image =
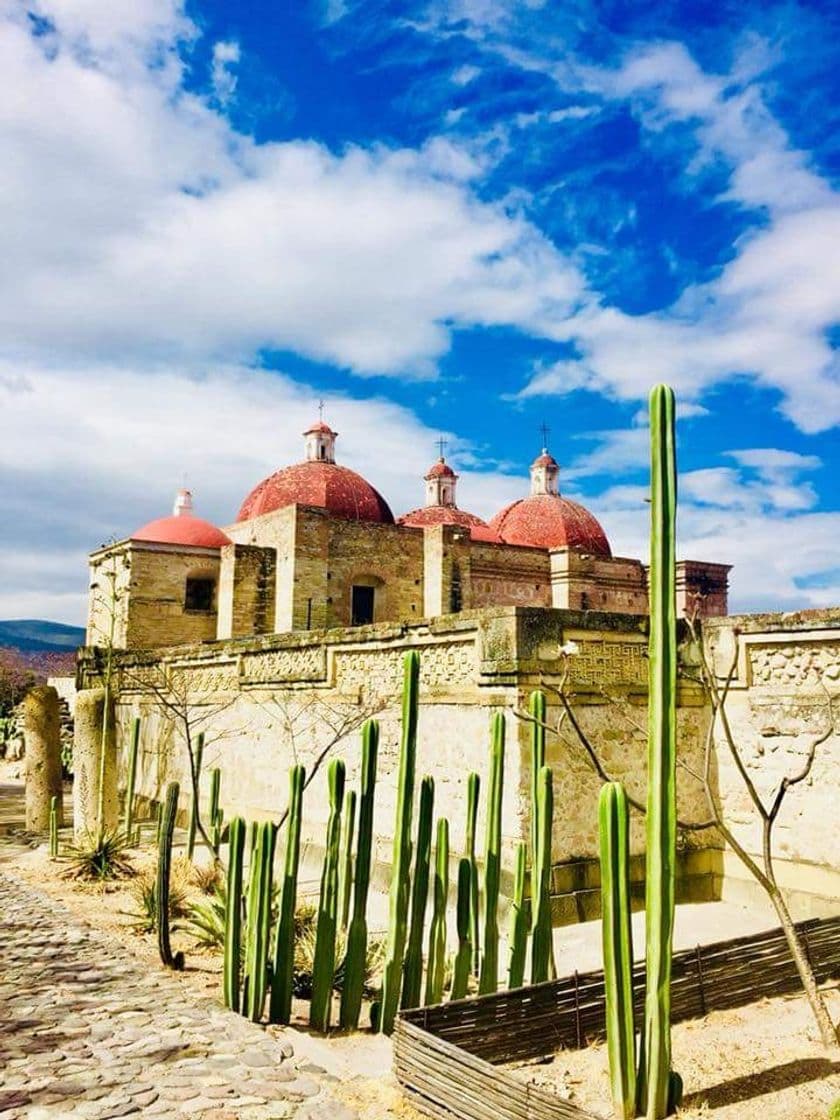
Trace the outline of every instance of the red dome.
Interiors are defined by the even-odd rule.
[[[398,523],[405,526],[422,528],[439,525],[456,525],[470,530],[471,536],[477,539],[499,541],[496,534],[481,518],[452,506],[437,505],[418,508],[404,515],[398,519]]]
[[[495,530],[505,543],[542,548],[576,547],[601,556],[611,557],[611,550],[605,534],[597,519],[581,505],[558,495],[538,494],[512,502],[491,519],[490,528]]]
[[[361,476],[349,469],[331,462],[311,460],[281,469],[258,484],[245,499],[236,519],[242,521],[294,504],[299,504],[324,508],[337,517],[354,520],[392,524],[394,519],[390,509],[380,494]]]
[[[425,476],[425,480],[430,480],[439,477],[448,477],[455,478],[457,477],[454,471],[449,465],[445,463],[444,459],[440,458],[429,470]]]
[[[219,548],[232,542],[220,529],[203,519],[187,514],[165,516],[149,522],[131,535],[130,540],[208,548]]]

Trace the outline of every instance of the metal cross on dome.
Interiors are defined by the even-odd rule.
[[[550,427],[543,421],[539,429],[542,436],[542,445],[544,450],[547,450],[548,446],[548,438],[550,434]]]
[[[449,442],[442,436],[436,441],[439,449],[439,456],[442,461],[444,457],[445,450]]]
[[[325,406],[325,401],[321,398],[318,405],[319,417],[319,421],[323,422],[323,417]]]

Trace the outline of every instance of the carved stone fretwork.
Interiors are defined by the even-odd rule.
[[[310,647],[269,650],[249,654],[243,661],[242,684],[260,684],[302,682],[310,683],[324,681],[326,676],[326,654],[323,646],[308,646]]]
[[[754,687],[790,689],[799,688],[837,688],[840,684],[840,641],[805,643],[784,642],[752,643],[747,647],[750,661],[750,678]]]
[[[355,649],[336,651],[334,661],[336,687],[344,694],[350,694],[359,690],[379,695],[397,695],[402,688],[404,651],[399,649],[364,651]],[[477,671],[476,647],[473,641],[431,644],[420,649],[420,689],[439,692],[454,688],[462,688],[474,684]]]
[[[574,638],[578,650],[569,659],[570,683],[574,685],[586,684],[599,687],[647,685],[648,673],[645,642],[637,642],[588,639],[584,641]]]

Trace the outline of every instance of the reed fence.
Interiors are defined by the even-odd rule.
[[[545,1091],[532,1088],[496,1066],[509,1062],[545,1058],[562,1048],[579,1049],[605,1033],[604,974],[600,969],[538,984],[400,1013],[396,1028],[394,1052],[395,1074],[417,1109],[440,1120],[591,1120],[587,1113]],[[782,930],[778,929],[674,953],[672,972],[672,1021],[677,1022],[795,991],[802,986]],[[819,983],[840,977],[840,916],[797,923],[797,928]],[[642,1018],[644,994],[644,962],[634,967],[634,1000],[637,1023]]]

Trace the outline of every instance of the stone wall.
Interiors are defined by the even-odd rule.
[[[809,776],[787,792],[773,834],[779,881],[791,891],[798,914],[836,912],[840,891],[840,870],[838,866],[838,807],[840,803],[840,609],[733,617],[704,622],[706,645],[718,676],[723,682],[734,665],[734,674],[725,705],[733,739],[763,803],[770,804],[781,781],[802,771],[813,743],[834,729],[816,748]],[[739,842],[753,855],[761,856],[760,819],[733,759],[722,727],[717,725],[715,739],[721,796],[726,818]],[[727,852],[725,892],[737,897],[754,895],[753,883],[737,857]]]

